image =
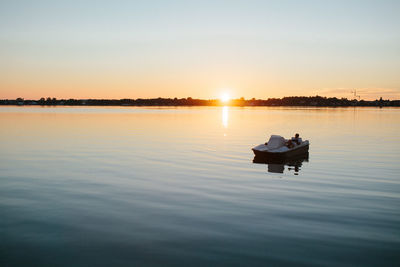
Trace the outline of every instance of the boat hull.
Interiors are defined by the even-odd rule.
[[[255,148],[252,149],[255,155],[255,156],[260,157],[271,160],[284,160],[303,155],[308,153],[309,149],[309,145],[303,145],[305,146],[300,146],[285,152],[276,152],[262,151],[254,149]]]

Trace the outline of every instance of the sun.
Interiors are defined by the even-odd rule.
[[[229,101],[231,98],[229,94],[225,92],[226,93],[222,93],[220,99],[221,101],[225,103]]]

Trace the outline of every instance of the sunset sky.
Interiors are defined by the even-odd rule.
[[[41,97],[72,98],[137,98],[170,97],[218,98],[223,92],[228,92],[231,97],[260,98],[279,97],[297,95],[320,95],[352,98],[351,91],[355,89],[363,99],[387,98],[400,100],[400,1],[231,1],[48,1],[8,1],[0,0],[0,99],[22,97],[28,99],[37,99]]]

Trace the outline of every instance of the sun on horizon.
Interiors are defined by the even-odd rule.
[[[225,92],[221,94],[220,98],[221,102],[227,103],[228,102],[232,99],[231,98],[229,94],[230,93]]]

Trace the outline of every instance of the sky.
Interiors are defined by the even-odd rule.
[[[400,1],[339,0],[329,1],[256,1],[252,0],[242,1],[189,1],[117,1],[81,1],[0,0],[0,99],[53,97],[60,98],[97,98],[118,99],[123,98],[188,97],[208,99],[215,99],[225,92],[234,98],[260,98],[321,95],[352,98],[354,89],[362,99],[400,99]]]

